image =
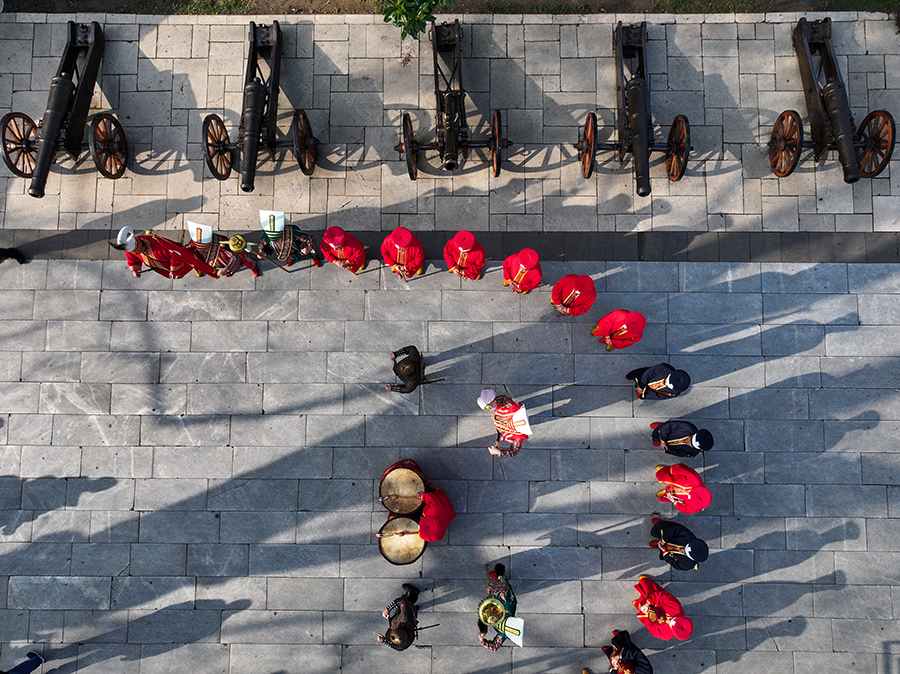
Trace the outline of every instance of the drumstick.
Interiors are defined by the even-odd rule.
[[[382,538],[394,536],[401,536],[415,534],[419,532],[394,532],[382,533],[378,532],[380,533],[376,533],[376,538]]]
[[[410,499],[414,499],[418,500],[418,497],[411,495],[389,494],[390,495],[383,496],[379,498],[379,501],[382,502],[385,500],[393,498],[399,499],[403,498]]]

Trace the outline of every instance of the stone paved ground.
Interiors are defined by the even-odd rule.
[[[478,114],[500,106],[517,146],[499,181],[474,159],[460,176],[410,182],[391,151],[401,110],[415,111],[416,130],[430,127],[429,63],[400,68],[396,32],[367,17],[283,19],[293,61],[285,67],[284,103],[307,107],[329,160],[307,181],[294,166],[263,166],[254,196],[206,177],[197,143],[203,114],[216,109],[236,128],[245,18],[106,18],[109,46],[102,91],[140,150],[132,173],[116,183],[98,179],[88,166],[53,174],[43,202],[25,196],[25,181],[4,177],[4,233],[40,257],[56,257],[75,231],[86,245],[72,257],[104,257],[107,231],[124,223],[178,229],[185,212],[224,229],[253,229],[256,208],[282,207],[315,230],[337,222],[375,231],[402,223],[435,236],[461,221],[506,250],[517,227],[584,262],[547,262],[545,280],[576,271],[596,277],[600,298],[583,320],[553,319],[546,286],[522,299],[502,289],[495,260],[483,282],[463,284],[432,263],[426,275],[405,286],[374,263],[356,279],[332,267],[220,280],[131,278],[122,260],[36,260],[25,266],[0,264],[0,401],[0,667],[9,668],[35,642],[55,657],[42,672],[293,674],[352,672],[450,674],[602,671],[599,648],[612,628],[637,625],[629,610],[636,575],[648,572],[682,597],[697,635],[663,650],[643,629],[634,631],[662,674],[862,672],[897,674],[900,625],[892,609],[898,583],[898,468],[895,450],[900,313],[895,264],[833,264],[832,260],[897,260],[897,230],[898,170],[847,189],[832,162],[775,182],[764,170],[760,146],[777,111],[802,105],[787,35],[795,16],[652,18],[651,58],[665,46],[669,63],[655,62],[653,109],[664,125],[679,111],[691,116],[699,162],[677,186],[656,179],[652,200],[636,200],[629,170],[606,166],[584,183],[566,146],[589,107],[610,120],[610,17],[476,17],[477,56],[465,65]],[[714,548],[702,571],[673,577],[646,547],[648,520],[657,505],[648,423],[669,416],[690,416],[715,432],[717,446],[701,464],[715,500],[702,515],[680,516]],[[447,537],[410,568],[391,567],[377,555],[373,533],[385,517],[374,495],[379,474],[400,456],[418,459],[431,480],[446,488],[460,513]],[[39,114],[60,48],[62,16],[0,15],[1,106]],[[854,105],[898,109],[898,43],[889,22],[866,15],[839,15],[834,31]],[[802,247],[806,264],[616,261],[592,252],[601,241],[658,246],[679,238],[627,237],[647,226],[664,235],[730,235],[731,225],[785,261]],[[527,624],[527,647],[492,654],[476,646],[473,610],[483,591],[483,564],[500,560],[508,564]],[[536,435],[517,458],[492,461],[486,451],[491,422],[473,404],[482,385],[505,385],[530,407]],[[422,584],[422,633],[418,647],[397,655],[373,643],[380,610],[407,577]],[[665,359],[692,372],[696,387],[674,402],[635,403],[622,376],[630,367]],[[408,398],[385,394],[390,350],[412,341],[424,348],[433,374],[448,378]],[[642,343],[623,353],[602,353],[587,332],[591,322],[617,306],[641,310],[651,322]],[[819,229],[834,232],[824,257]]]
[[[735,673],[764,667],[771,674],[844,671],[895,673],[900,627],[892,608],[898,582],[900,467],[893,444],[900,419],[896,393],[900,315],[896,266],[872,264],[547,263],[545,279],[580,270],[597,278],[599,301],[583,319],[553,319],[547,286],[521,299],[502,289],[496,264],[480,283],[462,283],[431,264],[426,275],[405,286],[374,263],[356,279],[334,267],[217,281],[132,279],[122,261],[38,261],[0,266],[2,371],[1,536],[3,667],[37,642],[59,658],[55,672],[169,672],[178,667],[209,673],[410,672],[577,672],[586,664],[601,671],[600,647],[612,628],[637,625],[628,608],[638,573],[651,574],[681,597],[696,625],[694,638],[662,649],[644,630],[634,630],[662,673]],[[671,462],[649,445],[649,422],[671,416],[699,419],[716,435],[716,447],[699,466],[713,493],[713,506],[700,515],[678,516],[710,543],[714,553],[699,572],[672,574],[646,546],[649,518],[657,509],[653,465]],[[378,476],[400,456],[418,459],[430,479],[446,489],[460,514],[444,540],[411,567],[392,567],[379,558],[373,534],[386,515],[375,500]],[[474,608],[483,591],[484,563],[507,563],[527,626],[527,647],[492,654],[475,645]],[[473,405],[481,385],[504,385],[531,409],[536,438],[502,466],[487,454],[491,421]],[[423,586],[422,625],[441,624],[423,632],[416,648],[397,655],[373,643],[381,608],[410,577]],[[631,367],[665,359],[692,372],[696,385],[677,401],[634,402],[623,376]],[[388,351],[410,341],[424,347],[432,374],[448,378],[407,398],[381,391],[389,372]],[[588,333],[590,321],[621,305],[644,312],[651,321],[642,342],[624,353],[602,353]]]

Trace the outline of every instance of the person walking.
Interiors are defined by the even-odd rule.
[[[276,261],[281,263],[285,266],[290,266],[296,262],[304,260],[312,260],[314,266],[319,267],[323,265],[322,255],[317,246],[315,237],[302,231],[297,225],[286,221],[284,212],[260,210],[260,220],[264,239],[261,243],[262,252]]]
[[[460,230],[445,245],[443,252],[444,259],[448,266],[448,271],[466,280],[476,280],[480,279],[486,259],[485,251],[482,245],[478,243],[474,235],[469,230]]]
[[[30,651],[26,653],[26,660],[7,671],[0,671],[0,674],[28,674],[45,662],[45,657],[35,651]]]
[[[592,335],[599,338],[599,342],[606,345],[606,350],[611,351],[615,349],[624,349],[637,343],[641,338],[646,325],[646,319],[641,313],[622,310],[614,310],[599,320],[597,324],[591,331]]]
[[[417,492],[415,496],[425,503],[419,521],[419,537],[423,540],[430,542],[442,540],[450,523],[455,519],[456,513],[444,490],[430,484],[431,492]]]
[[[670,466],[657,465],[656,479],[665,486],[656,493],[660,502],[670,501],[679,511],[685,513],[693,513],[701,511],[711,504],[711,493],[705,486],[704,482],[698,473],[693,469],[684,464],[677,464]]]
[[[412,393],[425,379],[425,366],[423,358],[415,345],[409,345],[391,353],[390,358],[393,362],[393,373],[401,380],[403,384],[390,384],[386,386],[386,390],[406,394]]]
[[[693,423],[682,420],[669,420],[665,422],[656,422],[649,424],[652,431],[652,442],[654,446],[662,446],[664,452],[675,456],[691,458],[696,456],[701,452],[709,451],[714,445],[714,439],[710,431],[703,429],[699,429]]]
[[[236,252],[230,249],[227,244],[228,240],[225,236],[213,231],[212,227],[195,222],[187,221],[190,235],[190,239],[186,247],[196,252],[200,258],[218,271],[220,277],[231,277],[242,265],[248,268],[255,277],[261,276],[255,260],[245,251]]]
[[[612,674],[653,674],[653,668],[648,658],[633,642],[627,630],[613,630],[611,644],[601,647],[602,652],[609,658],[610,667],[608,671]],[[582,674],[589,674],[588,669],[583,669]]]
[[[659,558],[677,570],[695,570],[699,569],[699,564],[707,560],[709,552],[706,542],[696,537],[690,529],[676,522],[652,518],[650,547],[659,550]]]
[[[634,587],[640,597],[632,603],[637,611],[637,617],[653,636],[663,640],[669,640],[673,637],[683,641],[691,636],[693,629],[692,621],[686,616],[679,600],[646,575],[640,575],[638,583]]]
[[[541,283],[542,275],[542,270],[537,252],[530,248],[525,248],[518,253],[508,256],[503,263],[503,286],[511,287],[517,294],[527,294]]]
[[[642,399],[663,399],[676,397],[688,389],[691,384],[690,375],[685,371],[676,369],[668,363],[661,363],[648,367],[635,369],[626,374],[625,379],[634,381],[636,397]]]
[[[514,401],[511,397],[504,395],[497,395],[493,389],[484,389],[477,401],[480,408],[486,411],[492,411],[492,417],[497,433],[497,439],[495,445],[488,448],[490,454],[498,456],[515,456],[521,449],[523,442],[529,438],[532,434],[525,406]],[[500,447],[501,441],[509,443],[509,447]]]
[[[517,608],[517,599],[509,581],[505,576],[505,565],[498,563],[488,575],[488,597],[479,604],[478,626],[479,632],[478,643],[490,651],[496,652],[507,638],[502,628],[505,619],[509,616],[515,616]],[[493,638],[487,639],[488,626],[493,628],[496,633]]]
[[[147,235],[135,236],[133,227],[125,226],[118,233],[116,242],[109,241],[110,246],[125,253],[126,262],[134,278],[140,278],[144,265],[150,270],[170,279],[182,278],[192,270],[199,276],[206,275],[218,279],[218,271],[200,258],[196,252],[165,238],[158,236],[151,231]]]
[[[414,276],[422,273],[424,261],[424,250],[420,240],[416,237],[405,227],[397,227],[385,238],[380,248],[382,257],[385,265],[390,267],[391,271],[405,281]]]
[[[394,600],[382,611],[382,615],[389,623],[389,627],[384,634],[378,634],[377,641],[397,651],[404,651],[417,639],[418,629],[417,615],[418,611],[417,600],[420,593],[419,589],[405,582],[402,586],[404,594]]]
[[[551,295],[551,302],[556,310],[559,317],[567,315],[576,316],[586,313],[592,306],[596,298],[596,289],[593,279],[589,276],[570,274],[560,279],[553,287]]]
[[[349,271],[355,275],[366,266],[366,254],[362,243],[355,237],[347,233],[341,227],[333,226],[326,229],[322,238],[323,245],[322,250],[325,259]]]

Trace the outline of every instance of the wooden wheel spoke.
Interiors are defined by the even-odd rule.
[[[2,128],[2,147],[4,161],[11,172],[20,177],[28,178],[32,177],[36,165],[38,141],[37,128],[32,119],[23,113],[13,113],[4,115],[0,124]]]

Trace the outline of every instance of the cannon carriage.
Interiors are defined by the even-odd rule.
[[[691,148],[689,122],[685,115],[677,115],[672,124],[665,144],[655,143],[650,104],[650,93],[646,69],[644,47],[647,40],[646,22],[624,26],[620,21],[614,31],[614,47],[617,69],[617,135],[615,142],[601,143],[597,141],[597,121],[595,112],[589,113],[583,128],[579,130],[579,141],[575,144],[584,179],[590,178],[594,168],[596,152],[598,148],[618,151],[619,162],[623,164],[628,153],[632,153],[637,195],[646,196],[651,193],[650,176],[650,152],[664,152],[667,177],[672,181],[678,181],[683,177]]]
[[[774,124],[768,148],[771,170],[777,177],[787,177],[796,169],[803,148],[812,147],[815,161],[819,161],[829,150],[837,150],[846,183],[856,183],[861,177],[872,178],[882,173],[891,158],[894,142],[894,120],[886,110],[877,110],[868,114],[856,129],[850,108],[846,87],[840,72],[831,40],[831,18],[810,22],[801,17],[793,32],[793,44],[797,56],[809,118],[812,141],[805,141],[802,122],[798,113],[791,109],[781,113]]]
[[[416,180],[418,172],[418,152],[426,150],[438,151],[441,163],[441,168],[451,172],[458,169],[472,148],[490,148],[493,175],[497,178],[501,174],[502,151],[511,145],[502,133],[502,118],[499,110],[492,110],[490,139],[478,141],[470,138],[465,106],[466,92],[463,82],[461,50],[462,29],[457,19],[452,23],[437,25],[433,22],[429,35],[433,50],[434,80],[436,104],[436,136],[434,141],[426,144],[416,141],[410,114],[405,112],[402,119],[401,141],[394,149],[405,159],[410,180]]]
[[[236,142],[232,143],[222,118],[216,114],[209,114],[203,121],[203,150],[207,165],[215,178],[222,181],[228,179],[234,166],[240,166],[242,191],[251,193],[254,189],[260,143],[264,146],[271,159],[275,159],[276,149],[290,147],[304,175],[310,176],[314,174],[318,140],[314,138],[309,120],[304,110],[295,108],[291,124],[291,138],[287,140],[276,140],[278,99],[280,88],[282,37],[279,21],[273,21],[271,25],[257,25],[254,21],[249,23],[248,53],[244,84],[241,121]],[[263,72],[261,60],[268,65],[268,74]]]
[[[105,46],[103,31],[99,23],[83,24],[68,21],[66,45],[56,74],[52,79],[46,108],[40,123],[36,124],[26,113],[10,112],[0,120],[2,130],[3,158],[8,168],[17,176],[32,179],[27,193],[36,198],[43,198],[50,169],[61,149],[77,162],[83,150],[88,149],[97,169],[107,178],[116,179],[123,175],[129,158],[129,150],[125,132],[117,119],[107,112],[93,116],[87,143],[83,141],[92,98]]]

